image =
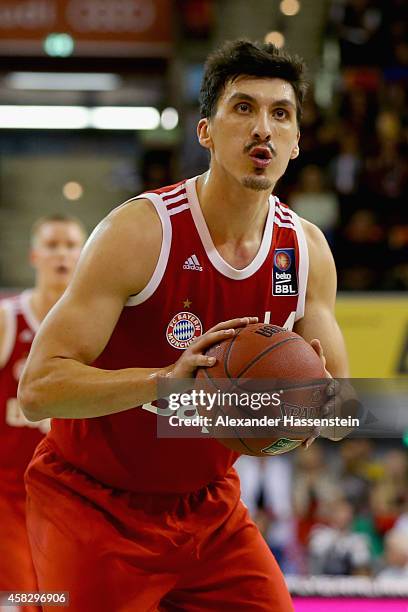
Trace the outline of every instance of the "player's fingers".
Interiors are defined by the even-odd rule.
[[[311,433],[313,434],[311,435],[302,442],[302,446],[307,450],[320,435],[320,430],[317,430],[317,429]]]
[[[206,350],[211,346],[215,344],[231,337],[235,334],[235,329],[231,328],[212,332],[207,332],[192,343],[189,348],[193,354],[201,353]]]
[[[241,318],[237,318],[230,320],[221,322],[211,328],[206,332],[207,334],[221,330],[232,328],[238,328],[243,327],[247,325],[257,323],[258,321],[258,317],[243,317]]]
[[[332,375],[328,371],[326,367],[326,359],[324,355],[323,349],[319,339],[311,339],[310,344],[317,354],[321,360],[324,368],[325,370],[326,377],[331,378],[332,378]]]
[[[200,354],[196,355],[193,355],[192,362],[191,362],[194,369],[198,368],[199,367],[212,367],[216,362],[216,358],[207,356],[205,355]]]
[[[329,397],[335,396],[335,395],[339,393],[340,389],[340,385],[338,381],[333,379],[327,387],[326,392]]]
[[[312,339],[310,342],[310,344],[320,358],[325,361],[325,359],[322,346],[319,339]]]

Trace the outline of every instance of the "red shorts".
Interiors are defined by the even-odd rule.
[[[0,591],[29,592],[37,591],[37,584],[32,561],[30,548],[27,536],[25,506],[26,502],[25,491],[22,485],[21,495],[13,494],[0,494]],[[19,609],[29,612],[39,611],[36,606],[25,606]]]
[[[225,477],[194,493],[183,495],[148,495],[119,491],[104,486],[61,460],[45,439],[38,447],[26,476],[28,492],[28,529],[40,590],[69,592],[71,612],[201,612],[225,609],[237,612],[288,612],[294,609],[279,567],[239,497],[239,481],[234,469]]]

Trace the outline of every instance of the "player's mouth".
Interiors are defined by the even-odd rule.
[[[249,156],[253,164],[258,168],[265,168],[271,163],[273,155],[271,151],[268,147],[264,146],[257,146],[252,148],[250,152]]]

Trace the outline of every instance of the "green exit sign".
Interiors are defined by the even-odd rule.
[[[73,38],[69,34],[63,33],[51,33],[45,38],[43,46],[45,51],[49,56],[56,57],[67,57],[73,54],[74,46],[75,46]]]

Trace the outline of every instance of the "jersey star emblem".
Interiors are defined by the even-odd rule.
[[[192,302],[188,299],[186,299],[183,303],[184,308],[185,308],[189,309],[191,306]]]

